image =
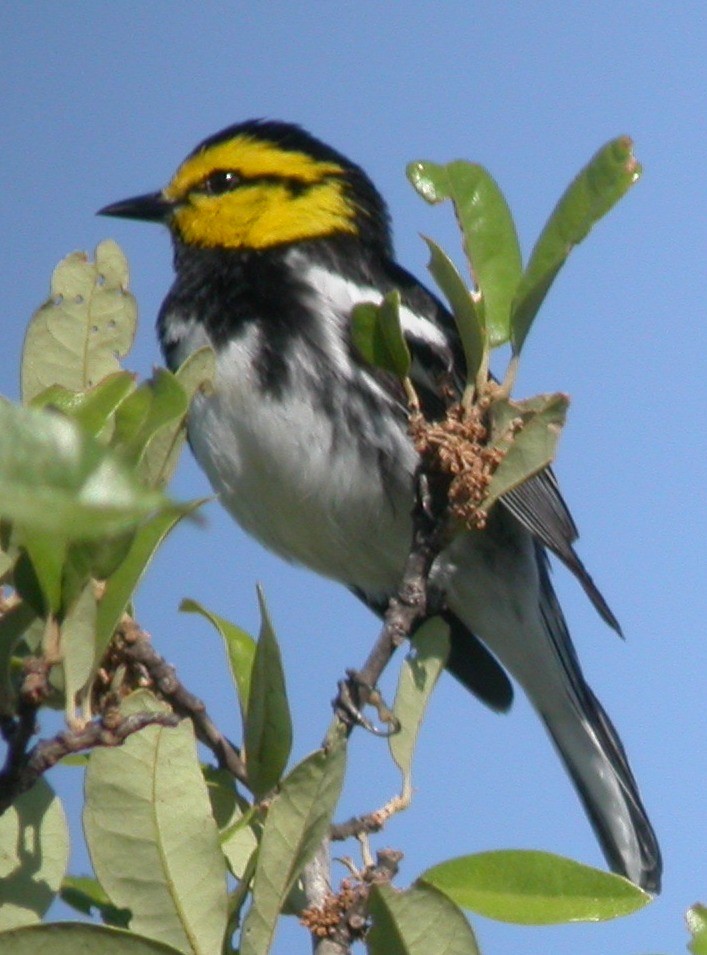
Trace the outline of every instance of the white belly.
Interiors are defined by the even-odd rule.
[[[398,583],[410,541],[411,478],[416,456],[404,432],[397,423],[380,439],[393,445],[398,464],[393,484],[384,491],[377,468],[369,455],[360,454],[357,436],[336,433],[327,414],[307,400],[280,400],[254,388],[252,360],[245,340],[219,353],[215,394],[196,397],[190,413],[189,434],[193,451],[225,507],[245,529],[277,554],[372,594],[383,594]]]
[[[215,392],[195,397],[189,416],[189,437],[195,455],[225,507],[244,529],[277,554],[365,592],[369,598],[385,597],[399,585],[411,540],[412,477],[417,459],[404,427],[387,415],[387,432],[371,427],[371,415],[363,417],[366,441],[362,450],[360,423],[347,430],[346,419],[338,432],[320,406],[308,399],[310,392],[296,376],[304,365],[292,363],[291,390],[303,396],[298,402],[264,393],[256,378],[257,331],[252,331],[218,352]],[[532,693],[536,681],[562,682],[561,662],[547,642],[549,635],[539,616],[537,570],[530,535],[518,525],[510,539],[497,543],[488,530],[460,535],[436,561],[430,577],[456,615],[481,638]],[[183,326],[177,360],[206,342],[202,328]],[[392,450],[384,484],[376,457],[376,447]],[[351,382],[343,382],[338,397],[352,405]],[[534,633],[536,639],[518,640],[518,632]]]

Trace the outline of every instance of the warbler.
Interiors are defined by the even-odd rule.
[[[356,303],[377,302],[392,289],[399,289],[401,325],[413,359],[411,375],[427,417],[439,417],[444,407],[440,381],[464,381],[464,358],[453,320],[441,301],[395,261],[387,206],[363,169],[294,124],[255,120],[231,126],[201,142],[184,160],[165,189],[105,206],[100,214],[163,223],[172,235],[176,278],[158,314],[158,334],[168,367],[175,369],[198,348],[209,344],[217,355],[214,392],[196,395],[188,417],[189,444],[225,507],[248,532],[277,554],[344,583],[380,614],[400,580],[411,542],[414,475],[418,459],[408,432],[408,411],[399,381],[362,360],[352,341],[351,316]],[[499,712],[509,709],[513,693],[509,672],[527,693],[566,766],[611,868],[654,894],[660,890],[660,850],[618,734],[585,680],[549,575],[548,550],[560,558],[577,577],[602,617],[618,631],[618,624],[572,547],[578,534],[550,469],[504,496],[490,514],[486,528],[457,535],[434,563],[429,581],[442,596],[452,635],[448,670],[485,703]]]

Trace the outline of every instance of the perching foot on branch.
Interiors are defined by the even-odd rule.
[[[339,682],[337,696],[333,702],[333,706],[340,719],[350,728],[357,724],[372,734],[386,738],[395,734],[400,730],[399,722],[385,702],[379,690],[361,678],[360,674],[353,670],[348,670],[346,679]],[[366,717],[362,711],[364,706],[371,706],[375,708],[380,722],[385,725],[385,728],[378,726]]]

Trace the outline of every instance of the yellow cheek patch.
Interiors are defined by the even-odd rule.
[[[300,194],[293,194],[288,185],[269,182],[241,186],[234,191],[215,196],[195,192],[183,205],[177,207],[173,215],[173,225],[185,243],[208,247],[264,249],[280,244],[322,237],[337,232],[356,233],[354,210],[343,194],[341,181],[335,179],[311,186]]]
[[[320,161],[304,153],[284,150],[273,143],[253,139],[243,136],[217,144],[187,159],[181,166],[164,192],[167,199],[178,200],[183,198],[212,172],[219,169],[236,171],[246,179],[272,176],[283,178],[294,178],[307,185],[320,182],[329,176],[343,174],[342,166],[332,162]]]

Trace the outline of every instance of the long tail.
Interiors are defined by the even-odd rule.
[[[563,616],[549,579],[545,560],[540,559],[541,611],[545,625],[564,667],[566,694],[551,701],[533,700],[575,785],[610,867],[647,891],[656,894],[660,891],[662,867],[659,845],[641,800],[637,785],[618,734],[608,716],[585,680],[569,636]]]
[[[574,783],[610,867],[647,891],[656,894],[660,891],[662,864],[657,840],[641,801],[635,781],[615,729],[597,699],[587,688],[591,698],[591,707],[585,706],[582,714],[567,720],[541,715],[549,733]]]
[[[464,571],[452,577],[448,592],[453,618],[452,650],[447,666],[460,681],[495,710],[508,709],[513,692],[500,667],[507,669],[521,685],[542,719],[574,783],[610,867],[651,893],[660,891],[661,859],[658,843],[643,806],[635,780],[616,730],[585,680],[560,607],[550,581],[548,561],[544,549],[508,517],[477,537],[459,541],[455,561]],[[492,653],[480,656],[473,634],[477,634]]]

